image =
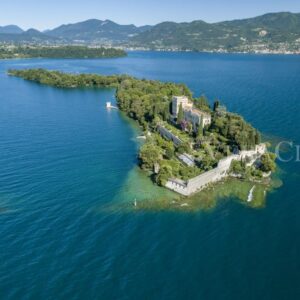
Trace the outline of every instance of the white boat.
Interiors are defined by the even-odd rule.
[[[106,102],[106,108],[109,109],[118,109],[118,107],[112,105],[111,102]]]

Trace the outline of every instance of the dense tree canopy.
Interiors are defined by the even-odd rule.
[[[120,49],[110,48],[97,47],[75,46],[58,46],[54,47],[38,46],[28,46],[10,47],[2,46],[0,49],[0,59],[17,58],[103,58],[122,57],[127,55],[125,51]]]
[[[123,75],[118,75],[106,76],[91,74],[70,74],[64,73],[57,71],[50,71],[43,69],[27,69],[25,70],[9,70],[7,74],[15,76],[28,80],[43,84],[57,87],[62,88],[93,87],[118,87],[121,82],[129,76]]]

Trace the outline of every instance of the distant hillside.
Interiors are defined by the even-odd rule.
[[[19,27],[15,25],[9,25],[5,26],[0,26],[0,34],[19,34],[23,32],[23,30]]]
[[[59,39],[49,36],[37,30],[33,29],[30,29],[26,31],[22,31],[21,33],[1,33],[0,31],[0,42],[23,43],[43,43],[47,42],[52,43],[59,42]]]
[[[138,27],[134,25],[120,25],[109,20],[102,21],[96,19],[92,19],[86,21],[73,24],[63,25],[59,26],[59,27],[49,31],[47,31],[47,35],[58,38],[68,40],[74,41],[107,43],[117,43],[127,41],[129,38],[134,36],[151,28],[150,26],[146,26]]]
[[[183,23],[165,22],[159,24],[131,39],[131,46],[142,47],[169,49],[208,51],[253,51],[258,50],[263,51],[264,49],[275,50],[285,49],[286,50],[300,50],[300,14],[286,13],[273,13],[253,18],[241,20],[228,21],[210,24],[203,21],[194,21],[190,23]]]
[[[152,26],[121,25],[109,20],[104,21],[93,19],[73,24],[62,25],[54,29],[42,32],[32,29],[24,32],[22,29],[14,25],[10,26],[0,27],[0,42],[24,43],[51,44],[73,44],[110,46],[110,45],[134,48],[171,50],[187,50],[221,52],[247,52],[280,53],[300,53],[300,13],[293,13],[283,12],[281,13],[271,13],[253,18],[238,20],[220,22],[211,24],[200,20],[191,22],[180,23],[170,22],[165,22]]]
[[[112,48],[77,46],[28,46],[12,46],[10,47],[0,46],[0,59],[23,58],[73,58],[77,59],[90,58],[110,58],[123,57],[127,55],[124,50]]]

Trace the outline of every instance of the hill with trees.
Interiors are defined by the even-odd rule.
[[[132,24],[128,25],[121,25],[109,20],[102,21],[95,19],[91,19],[86,21],[73,24],[62,25],[54,29],[47,32],[49,36],[70,41],[80,41],[88,43],[120,43],[126,41],[131,37],[147,30],[151,27],[149,26],[144,26],[138,27]]]
[[[38,46],[28,46],[6,47],[0,47],[0,59],[17,58],[107,58],[122,57],[127,55],[125,51],[120,49],[110,48],[104,48],[102,47],[98,48],[94,47],[76,46],[58,46],[54,47]]]
[[[116,45],[126,48],[165,50],[180,50],[223,52],[242,52],[277,53],[300,53],[300,13],[280,12],[282,13],[271,13],[252,18],[212,23],[208,23],[201,20],[180,23],[172,22],[165,22],[152,26],[121,25],[109,20],[103,20],[92,19],[72,24],[65,24],[53,29],[42,32],[32,29],[23,32],[22,29],[12,26],[6,28],[0,27],[0,42],[13,43],[47,44],[81,44],[109,46]]]
[[[283,13],[272,13],[253,18],[213,23],[207,23],[203,21],[195,21],[187,23],[164,22],[155,26],[149,30],[131,39],[132,45],[147,47],[155,49],[170,49],[185,50],[208,51],[243,51],[247,52],[262,51],[300,51],[300,13]]]
[[[9,25],[5,26],[0,26],[0,34],[19,34],[23,32],[23,30],[19,27],[15,25]]]

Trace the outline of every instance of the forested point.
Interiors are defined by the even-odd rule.
[[[110,58],[123,57],[128,55],[124,50],[113,48],[105,48],[103,47],[99,48],[95,47],[77,46],[59,46],[55,47],[37,46],[36,47],[30,46],[22,46],[12,47],[4,46],[0,48],[0,59],[23,58],[86,58]]]

